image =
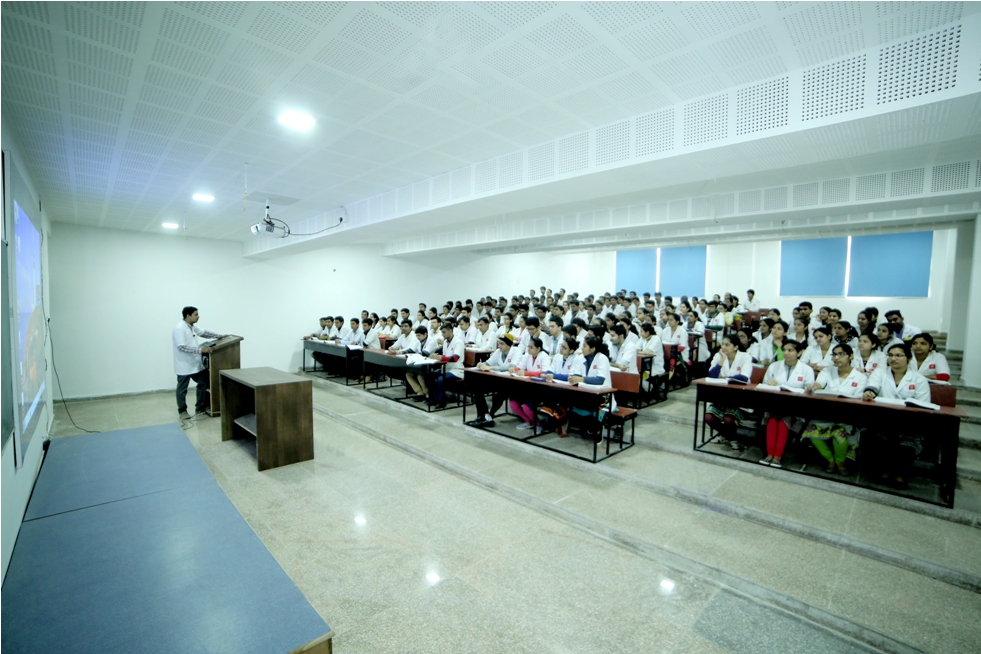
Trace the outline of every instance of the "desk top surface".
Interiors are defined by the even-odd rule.
[[[516,383],[523,383],[546,387],[555,390],[577,392],[595,395],[606,395],[612,393],[615,389],[611,387],[604,389],[582,387],[575,385],[567,385],[553,382],[541,381],[534,381],[535,378],[480,370],[473,368],[465,368],[465,380],[467,376],[474,376],[491,379],[505,379],[510,380]]]
[[[248,386],[255,387],[302,382],[311,383],[311,380],[270,367],[258,367],[256,368],[222,370],[221,375]]]
[[[942,406],[937,410],[907,406],[901,406],[872,402],[859,399],[844,398],[830,395],[799,394],[782,391],[757,391],[758,384],[728,384],[724,385],[707,382],[702,378],[695,382],[697,388],[726,388],[734,391],[749,392],[765,396],[773,396],[785,398],[804,398],[810,400],[820,400],[865,407],[871,409],[885,409],[962,418],[966,418],[967,414],[962,408]]]

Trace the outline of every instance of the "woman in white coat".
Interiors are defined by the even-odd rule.
[[[938,352],[932,336],[927,333],[920,333],[913,337],[910,344],[911,350],[913,355],[910,364],[911,369],[918,372],[929,380],[934,379],[940,381],[950,381],[950,368],[945,356]]]
[[[858,438],[854,427],[840,422],[810,421],[801,437],[809,440],[826,461],[825,473],[832,473],[836,470],[842,475],[849,474],[844,462],[853,454],[858,444]],[[832,351],[834,366],[822,369],[813,384],[808,385],[807,390],[811,392],[818,391],[856,399],[862,398],[868,380],[863,371],[852,368],[853,350],[846,344],[837,344]]]
[[[526,352],[510,370],[512,374],[519,376],[537,377],[545,375],[552,361],[547,353],[543,351],[543,341],[539,338],[529,337]],[[510,406],[515,415],[522,419],[523,423],[519,425],[517,429],[533,429],[536,425],[535,410],[531,403],[521,398],[516,399],[512,398],[510,402]]]
[[[831,329],[832,328],[823,326],[816,328],[813,332],[813,336],[815,344],[807,349],[802,358],[805,364],[810,365],[817,376],[824,369],[834,366]]]
[[[669,346],[671,354],[668,364],[668,376],[669,380],[673,377],[677,361],[681,358],[683,352],[687,350],[688,344],[688,337],[687,332],[684,327],[680,325],[679,316],[675,313],[670,313],[666,315],[666,325],[660,335],[663,344]]]
[[[584,387],[603,388],[608,388],[612,386],[612,379],[610,368],[609,353],[606,346],[600,339],[589,335],[582,344],[582,357],[583,372],[569,376],[568,381],[574,384],[579,384]],[[602,424],[607,412],[615,409],[615,403],[610,395],[610,405],[601,407],[597,412],[575,407],[571,411],[581,418],[585,435],[598,443],[602,441]],[[559,436],[567,434],[567,421],[558,427]]]
[[[783,386],[802,389],[813,383],[815,378],[813,370],[799,359],[805,348],[804,344],[789,339],[783,346],[783,359],[770,363],[762,383],[771,386]],[[794,416],[765,414],[767,456],[759,463],[779,468],[784,450],[790,431],[799,431],[804,421]]]
[[[853,360],[853,366],[864,371],[868,374],[873,374],[877,369],[886,367],[886,355],[882,350],[880,342],[877,336],[870,332],[861,334],[858,340],[858,349]]]
[[[869,402],[879,398],[904,400],[915,399],[925,403],[930,401],[929,381],[910,366],[913,356],[908,344],[894,344],[887,349],[888,368],[878,370],[870,378],[863,398]],[[875,431],[867,441],[869,460],[879,467],[882,480],[887,481],[891,478],[896,487],[904,490],[907,486],[907,480],[917,455],[922,452],[925,442],[924,434],[905,432],[897,433],[890,429],[889,432]]]
[[[734,336],[727,335],[723,337],[719,352],[713,358],[708,375],[712,378],[726,379],[731,378],[748,383],[752,376],[753,364],[751,357],[738,346]],[[748,418],[748,412],[739,408],[717,406],[709,403],[704,416],[706,425],[718,433],[718,442],[723,445],[729,443],[736,430]],[[737,441],[731,441],[733,449],[741,449]]]

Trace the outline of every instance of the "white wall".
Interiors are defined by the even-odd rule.
[[[43,446],[53,421],[52,400],[53,377],[51,367],[47,366],[45,403],[33,435],[29,440],[26,452],[21,453],[20,467],[15,466],[15,438],[10,438],[3,449],[0,464],[0,546],[4,578],[14,548],[21,523],[42,462]],[[15,139],[4,124],[2,128],[2,148],[9,153],[22,178],[35,198],[39,197],[37,188],[28,174]],[[46,212],[41,212],[41,227],[44,238],[42,245],[42,271],[49,271],[48,242],[50,235],[50,222]],[[52,312],[50,274],[45,272],[43,286],[45,311],[50,318]],[[45,348],[47,360],[51,362],[51,350],[49,342]],[[13,371],[3,370],[0,374],[12,374]],[[10,283],[16,283],[11,274]]]
[[[778,296],[780,241],[769,241],[708,246],[706,284],[706,295],[731,293],[743,299],[747,289],[753,288],[762,307],[777,307],[783,316],[790,316],[792,309],[805,299],[814,302],[815,312],[824,305],[840,308],[844,318],[854,324],[857,313],[868,306],[876,306],[880,311],[880,318],[884,318],[885,311],[896,308],[901,311],[907,323],[932,331],[948,331],[952,305],[945,298],[951,294],[952,270],[948,260],[949,244],[956,240],[956,229],[934,231],[929,294],[927,298],[868,298]]]
[[[348,318],[365,309],[384,315],[393,307],[416,309],[419,302],[440,305],[447,300],[515,294],[543,284],[588,293],[612,289],[615,275],[614,254],[517,254],[483,258],[459,255],[407,260],[383,257],[377,247],[349,247],[321,250],[261,261],[241,257],[241,243],[102,229],[55,223],[50,237],[52,325],[56,362],[66,398],[101,396],[171,388],[175,383],[170,335],[184,305],[198,306],[202,316],[199,326],[216,331],[242,335],[242,367],[270,366],[286,370],[299,368],[302,348],[299,337],[316,329],[318,316],[341,314]]]

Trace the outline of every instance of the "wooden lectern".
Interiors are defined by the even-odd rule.
[[[211,415],[217,417],[221,414],[220,379],[220,371],[228,369],[240,369],[240,348],[239,344],[244,338],[240,336],[228,335],[216,341],[209,356],[209,373],[210,407]]]

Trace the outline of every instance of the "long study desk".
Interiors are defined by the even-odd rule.
[[[835,477],[836,481],[953,508],[954,500],[960,421],[968,416],[962,408],[942,406],[937,410],[891,405],[825,395],[799,394],[782,391],[757,391],[757,384],[715,384],[702,379],[696,381],[696,410],[693,444],[694,449],[727,456],[722,453],[703,448],[716,436],[705,426],[703,404],[711,403],[724,406],[754,409],[756,413],[771,412],[779,416],[789,415],[814,420],[832,420],[836,422],[885,431],[921,432],[939,441],[939,461],[936,478],[940,491],[940,502],[913,494],[901,492],[878,485],[867,485],[848,478]],[[804,472],[803,468],[798,470],[787,466],[783,468],[795,472]]]
[[[316,371],[316,361],[313,368],[308,370],[306,363],[307,352],[319,352],[327,355],[340,363],[339,368],[343,366],[343,373],[337,374],[326,368],[324,370],[331,381],[338,381],[342,379],[344,384],[348,385],[360,383],[360,378],[363,372],[363,350],[359,348],[351,349],[346,346],[333,341],[311,340],[304,340],[304,347],[302,357],[302,368],[303,372]]]
[[[543,403],[550,402],[568,407],[575,407],[594,412],[598,410],[614,391],[613,387],[604,389],[588,388],[552,382],[536,381],[528,377],[466,368],[464,379],[467,394],[473,396],[478,394],[501,393],[508,397],[516,397],[536,408]],[[596,463],[633,446],[634,442],[632,432],[629,443],[624,439],[622,431],[618,439],[613,439],[607,428],[605,437],[606,443],[605,455],[600,456],[598,442],[592,442],[592,456],[584,456],[566,448],[556,447],[558,440],[554,433],[535,434],[535,430],[529,430],[528,434],[520,436],[495,428],[483,428],[487,431],[569,456]],[[463,423],[467,421],[465,404],[463,410]],[[618,444],[617,448],[611,451],[611,442]],[[552,444],[543,441],[552,439]]]

